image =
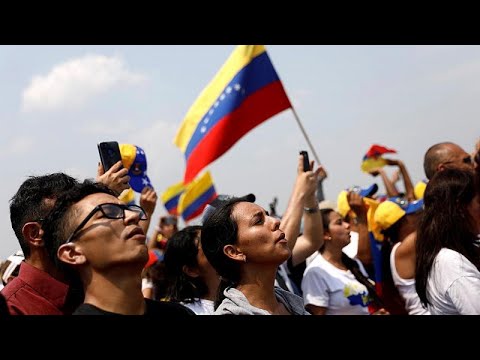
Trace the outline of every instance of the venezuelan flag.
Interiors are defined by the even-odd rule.
[[[367,173],[376,168],[386,166],[387,162],[382,156],[383,154],[390,153],[395,153],[398,151],[381,145],[373,144],[364,156],[362,162],[361,167],[362,171],[367,172]]]
[[[201,215],[206,205],[213,201],[217,196],[216,192],[210,172],[207,171],[196,179],[188,184],[184,192],[180,197],[178,204],[178,213],[182,216],[185,221],[189,221],[197,216]]]
[[[169,187],[166,191],[161,194],[161,198],[164,205],[169,214],[177,216],[178,214],[177,209],[180,196],[184,192],[185,188],[183,181]]]
[[[190,108],[181,125],[174,140],[174,144],[184,153],[186,161],[186,169],[183,182],[188,183],[206,166],[222,155],[244,135],[258,125],[281,111],[291,107],[288,97],[263,45],[241,45],[236,47],[226,62]]]

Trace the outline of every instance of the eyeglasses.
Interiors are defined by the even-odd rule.
[[[468,164],[469,164],[469,165],[473,163],[472,160],[471,156],[467,156],[469,157],[466,157],[463,159],[462,160],[463,163]]]
[[[473,163],[472,157],[471,156],[467,156],[461,160],[461,162],[468,165],[472,165]],[[445,161],[444,164],[449,164],[454,163],[457,161],[453,161],[449,160],[451,161]]]
[[[147,220],[147,216],[145,211],[142,207],[135,205],[130,205],[111,203],[105,203],[96,206],[85,218],[78,226],[68,238],[65,242],[66,243],[72,242],[77,233],[81,230],[90,219],[100,210],[104,216],[109,219],[125,219],[125,209],[139,214],[140,220]]]

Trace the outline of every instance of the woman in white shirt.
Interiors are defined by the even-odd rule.
[[[331,209],[321,209],[324,231],[324,245],[319,249],[319,254],[306,268],[302,282],[302,287],[304,302],[306,309],[315,315],[370,315],[369,306],[375,301],[379,313],[386,313],[382,306],[381,301],[375,291],[374,284],[368,277],[367,273],[359,260],[350,258],[341,250],[350,243],[350,224],[343,220],[340,214]]]
[[[427,186],[424,197],[425,209],[419,225],[418,238],[416,245],[417,258],[416,263],[416,290],[424,306],[427,306],[432,315],[450,314],[480,314],[480,255],[477,243],[480,230],[480,198],[474,183],[474,173],[468,170],[446,169],[435,174]]]

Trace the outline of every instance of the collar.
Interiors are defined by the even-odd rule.
[[[54,305],[60,309],[64,306],[69,288],[68,285],[56,279],[47,273],[23,261],[21,264],[18,277],[24,282]]]

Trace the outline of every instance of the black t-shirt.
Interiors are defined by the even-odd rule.
[[[149,299],[145,299],[146,305],[146,310],[144,314],[146,316],[183,317],[192,315],[196,315],[193,311],[186,307],[180,304],[176,303],[166,302],[162,302]],[[121,315],[116,313],[106,311],[99,308],[93,305],[87,303],[83,303],[74,311],[73,315]]]

